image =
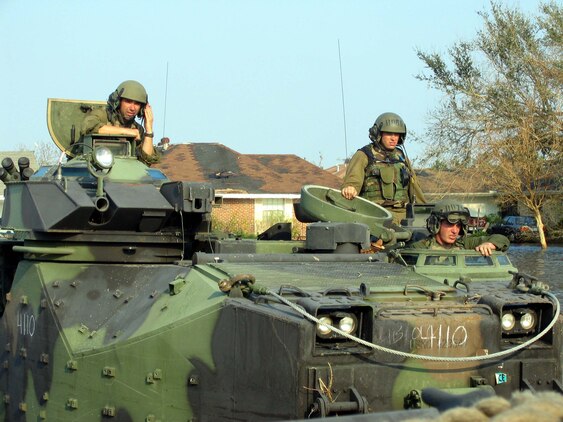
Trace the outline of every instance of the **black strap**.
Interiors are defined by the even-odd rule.
[[[368,165],[371,165],[375,160],[375,156],[372,149],[371,145],[366,145],[359,150],[363,152],[364,152],[368,158]]]
[[[406,165],[406,161],[404,157],[404,153],[400,147],[395,148],[399,151],[399,159],[395,159],[389,158],[388,154],[384,151],[379,148],[377,149],[385,156],[385,160],[378,160],[389,164],[402,163]],[[365,153],[368,158],[368,165],[370,165],[377,161],[378,161],[372,149],[372,144],[369,144],[359,149],[359,150]],[[373,145],[376,149],[378,145]]]

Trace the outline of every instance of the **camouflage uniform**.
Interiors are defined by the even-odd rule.
[[[426,203],[422,190],[415,179],[415,174],[409,161],[400,147],[395,148],[392,152],[378,148],[373,144],[369,144],[360,149],[351,157],[341,189],[348,185],[354,187],[360,196],[386,208],[393,214],[393,221],[399,225],[401,219],[406,218],[406,203],[414,202],[415,196],[418,203]]]
[[[426,238],[413,243],[408,247],[416,249],[432,249],[436,250],[459,249],[472,249],[484,243],[489,242],[495,245],[497,251],[506,251],[510,245],[510,241],[505,236],[498,234],[494,234],[490,236],[477,236],[473,237],[463,236],[459,237],[453,245],[449,247],[444,246],[438,243],[434,235],[431,235]]]
[[[119,127],[138,129],[142,139],[143,139],[145,131],[142,125],[134,120],[128,124],[124,122],[119,114],[111,111],[109,107],[105,109],[96,109],[90,112],[83,120],[81,130],[81,135],[97,133],[102,126],[109,125]],[[137,158],[141,161],[149,166],[160,161],[160,156],[156,150],[153,155],[149,155],[144,152],[139,144],[136,149]]]

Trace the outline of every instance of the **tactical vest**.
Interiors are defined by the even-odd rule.
[[[359,149],[366,154],[368,158],[368,164],[365,170],[364,181],[360,195],[365,198],[381,205],[395,207],[402,207],[409,201],[408,192],[408,187],[410,179],[410,174],[401,150],[396,150],[390,153],[376,150],[369,144]]]

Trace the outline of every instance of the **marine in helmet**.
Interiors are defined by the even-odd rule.
[[[82,135],[94,133],[117,135],[134,135],[137,142],[137,158],[148,165],[158,162],[160,157],[153,145],[153,139],[154,135],[153,128],[154,117],[152,109],[148,101],[148,95],[142,84],[133,80],[128,80],[121,83],[109,96],[106,109],[96,109],[89,113],[83,120],[81,130]],[[138,122],[137,118],[141,119],[142,124]]]
[[[436,204],[430,215],[425,222],[430,235],[426,238],[413,243],[409,247],[417,249],[474,249],[479,252],[484,256],[490,256],[493,250],[504,251],[508,249],[510,242],[505,236],[498,234],[494,234],[490,236],[470,237],[467,236],[467,227],[470,215],[469,209],[453,201],[443,201]]]
[[[415,174],[403,148],[407,132],[406,125],[400,116],[394,113],[387,112],[380,115],[369,130],[369,136],[371,143],[358,150],[351,158],[341,188],[342,195],[348,199],[352,199],[358,195],[388,209],[392,213],[394,222],[398,224],[406,217],[406,204],[415,202],[426,203],[425,198],[415,178]]]

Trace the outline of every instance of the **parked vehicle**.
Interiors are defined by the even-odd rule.
[[[535,218],[531,216],[505,216],[501,223],[493,225],[489,228],[488,232],[491,234],[501,234],[507,236],[511,242],[516,242],[521,241],[527,237],[533,236],[533,234],[539,232]]]
[[[486,227],[487,222],[486,218],[481,216],[481,217],[470,216],[468,224],[468,232],[471,233],[484,230]]]

